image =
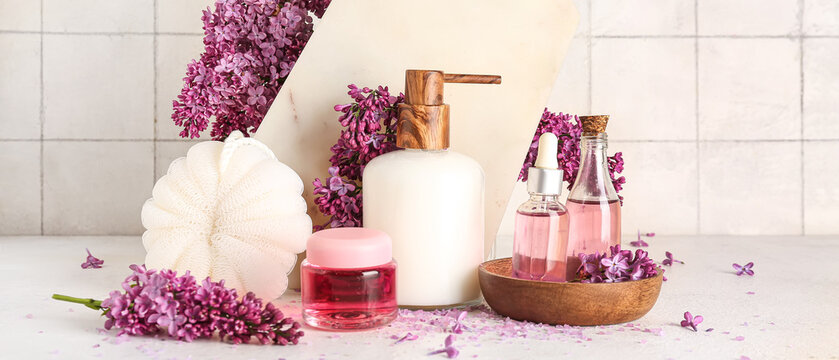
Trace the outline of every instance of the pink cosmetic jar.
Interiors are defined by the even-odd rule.
[[[396,300],[396,264],[392,258],[392,243],[388,235],[381,231],[367,228],[335,228],[316,232],[307,240],[307,257],[301,264],[301,288],[303,308],[303,316],[305,323],[313,327],[330,330],[356,330],[367,329],[387,324],[397,317],[398,311]]]

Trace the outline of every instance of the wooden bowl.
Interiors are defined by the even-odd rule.
[[[484,262],[479,268],[479,281],[485,300],[493,310],[502,315],[515,319],[548,324],[589,325],[605,325],[623,323],[638,319],[645,315],[655,304],[660,292],[663,275],[662,271],[655,277],[640,280],[615,283],[566,283],[525,280],[512,277],[511,257]]]

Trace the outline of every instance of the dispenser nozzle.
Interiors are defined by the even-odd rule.
[[[501,84],[501,76],[495,75],[487,75],[465,74],[454,74],[444,73],[444,82],[449,83],[464,83],[487,84]]]
[[[398,106],[398,114],[396,141],[398,147],[403,148],[434,150],[445,149],[449,147],[449,106],[443,102],[443,93],[444,83],[501,84],[501,76],[493,75],[459,74],[450,74],[435,70],[405,70],[405,103]]]
[[[539,137],[537,159],[535,160],[534,167],[545,169],[558,169],[557,151],[558,149],[558,138],[552,133],[546,132]]]

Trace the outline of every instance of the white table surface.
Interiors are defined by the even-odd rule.
[[[654,259],[661,260],[666,249],[685,262],[668,269],[660,298],[649,314],[629,325],[567,329],[564,334],[530,324],[510,322],[503,333],[495,328],[505,320],[475,310],[464,321],[469,330],[456,337],[455,345],[460,351],[459,359],[532,359],[551,358],[740,359],[742,355],[754,359],[839,358],[839,238],[835,237],[657,237],[650,240],[649,250]],[[415,323],[403,319],[379,330],[345,333],[326,332],[307,328],[299,346],[234,345],[206,339],[187,343],[152,337],[115,337],[116,331],[102,332],[103,320],[96,312],[79,305],[50,300],[51,293],[100,298],[119,286],[131,263],[141,263],[145,255],[138,237],[0,237],[0,271],[3,275],[0,306],[0,358],[9,359],[444,359],[445,355],[427,356],[429,352],[441,348],[448,329],[428,324],[420,331],[411,328]],[[299,293],[290,291],[276,302],[287,314],[299,319]],[[679,326],[684,310],[705,316],[698,333]],[[81,269],[86,247],[106,262],[102,269]],[[734,275],[731,264],[755,261],[755,277]],[[420,334],[419,340],[393,345],[392,335],[402,336],[409,331]]]

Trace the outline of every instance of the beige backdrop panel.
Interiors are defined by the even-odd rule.
[[[490,251],[524,157],[578,22],[578,14],[571,0],[530,0],[526,4],[500,0],[436,0],[416,1],[368,0],[334,0],[330,6],[262,124],[256,137],[270,146],[280,160],[297,171],[306,185],[305,196],[315,223],[324,223],[312,201],[312,180],[327,175],[329,149],[341,131],[333,105],[349,102],[346,85],[353,83],[362,86],[388,85],[393,93],[403,90],[405,69],[433,69],[453,73],[499,74],[504,78],[501,85],[448,84],[445,90],[445,102],[451,105],[451,148],[475,158],[484,168],[486,175],[486,252]]]

